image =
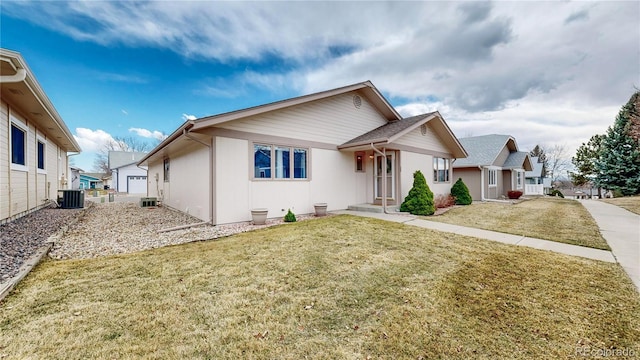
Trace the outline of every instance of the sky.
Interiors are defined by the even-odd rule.
[[[513,135],[521,151],[528,151],[538,144],[547,149],[563,145],[568,157],[593,135],[605,133],[620,109],[640,85],[640,1],[595,1],[403,2],[319,2],[269,2],[154,1],[150,2],[80,1],[0,1],[0,47],[20,52],[84,152],[73,157],[74,164],[86,171],[93,170],[96,153],[113,137],[131,137],[154,144],[180,126],[185,120],[218,114],[370,80],[404,117],[439,110],[457,137],[497,134]]]

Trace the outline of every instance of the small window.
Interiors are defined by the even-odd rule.
[[[254,147],[254,178],[271,178],[271,146],[255,144]]]
[[[165,158],[163,164],[164,164],[163,171],[164,181],[167,182],[169,181],[170,177],[170,162],[169,158]]]
[[[497,186],[497,170],[494,170],[490,169],[489,172],[489,178],[488,185],[493,187]]]
[[[43,142],[39,141],[37,143],[37,168],[41,170],[45,170],[45,146]]]
[[[516,179],[517,189],[521,189],[523,188],[522,177],[523,179],[523,174],[521,171],[517,171],[516,174]]]
[[[363,152],[356,152],[355,155],[355,171],[358,172],[365,172],[365,153]]]
[[[290,148],[286,147],[275,147],[275,162],[276,178],[290,178]]]
[[[434,176],[434,182],[450,182],[450,159],[446,158],[433,158]]]
[[[294,151],[294,178],[303,179],[307,178],[307,150],[305,149],[296,148]]]
[[[11,160],[12,164],[26,166],[26,131],[12,123],[11,126]]]

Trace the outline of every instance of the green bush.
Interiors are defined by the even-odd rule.
[[[413,186],[402,204],[401,203],[400,211],[404,212],[408,212],[414,215],[432,215],[435,211],[434,200],[434,196],[428,186],[424,175],[418,170],[413,175],[414,180],[413,182]]]
[[[293,212],[289,209],[287,213],[284,217],[284,222],[296,222],[296,218]]]
[[[455,199],[455,203],[459,205],[469,205],[473,202],[469,192],[468,187],[464,183],[460,177],[451,188],[451,194]]]
[[[555,189],[551,190],[551,191],[549,195],[554,196],[558,196],[562,198],[564,198],[564,196],[561,191],[557,190],[558,189]]]

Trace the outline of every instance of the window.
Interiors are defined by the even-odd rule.
[[[523,173],[521,171],[517,171],[516,174],[516,181],[517,189],[522,189],[523,187],[522,178]]]
[[[254,172],[253,176],[257,179],[307,179],[307,174],[308,150],[303,148],[299,148],[261,144],[254,144],[253,158]]]
[[[37,168],[41,170],[45,170],[45,146],[43,142],[39,141],[37,141]]]
[[[170,177],[170,162],[169,158],[165,158],[163,164],[163,171],[164,181],[167,182],[169,181]]]
[[[450,159],[446,158],[433,158],[434,176],[434,182],[450,182]]]
[[[365,172],[365,161],[364,163],[365,153],[363,152],[356,152],[355,155],[355,171],[358,172]]]
[[[16,125],[13,122],[11,125],[11,160],[12,164],[26,166],[26,131]]]
[[[493,187],[497,186],[497,170],[493,169],[489,169],[489,178],[488,185]]]

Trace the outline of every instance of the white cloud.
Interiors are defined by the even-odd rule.
[[[86,128],[76,128],[76,134],[73,135],[76,140],[80,146],[83,152],[97,152],[104,148],[105,145],[116,140],[108,133],[100,129],[94,130]]]
[[[151,138],[156,139],[162,141],[168,136],[161,132],[156,130],[152,131],[146,129],[140,128],[130,128],[129,131],[135,133],[139,136],[147,138]]]
[[[198,118],[196,116],[184,113],[183,112],[182,117],[183,121],[194,120]]]

